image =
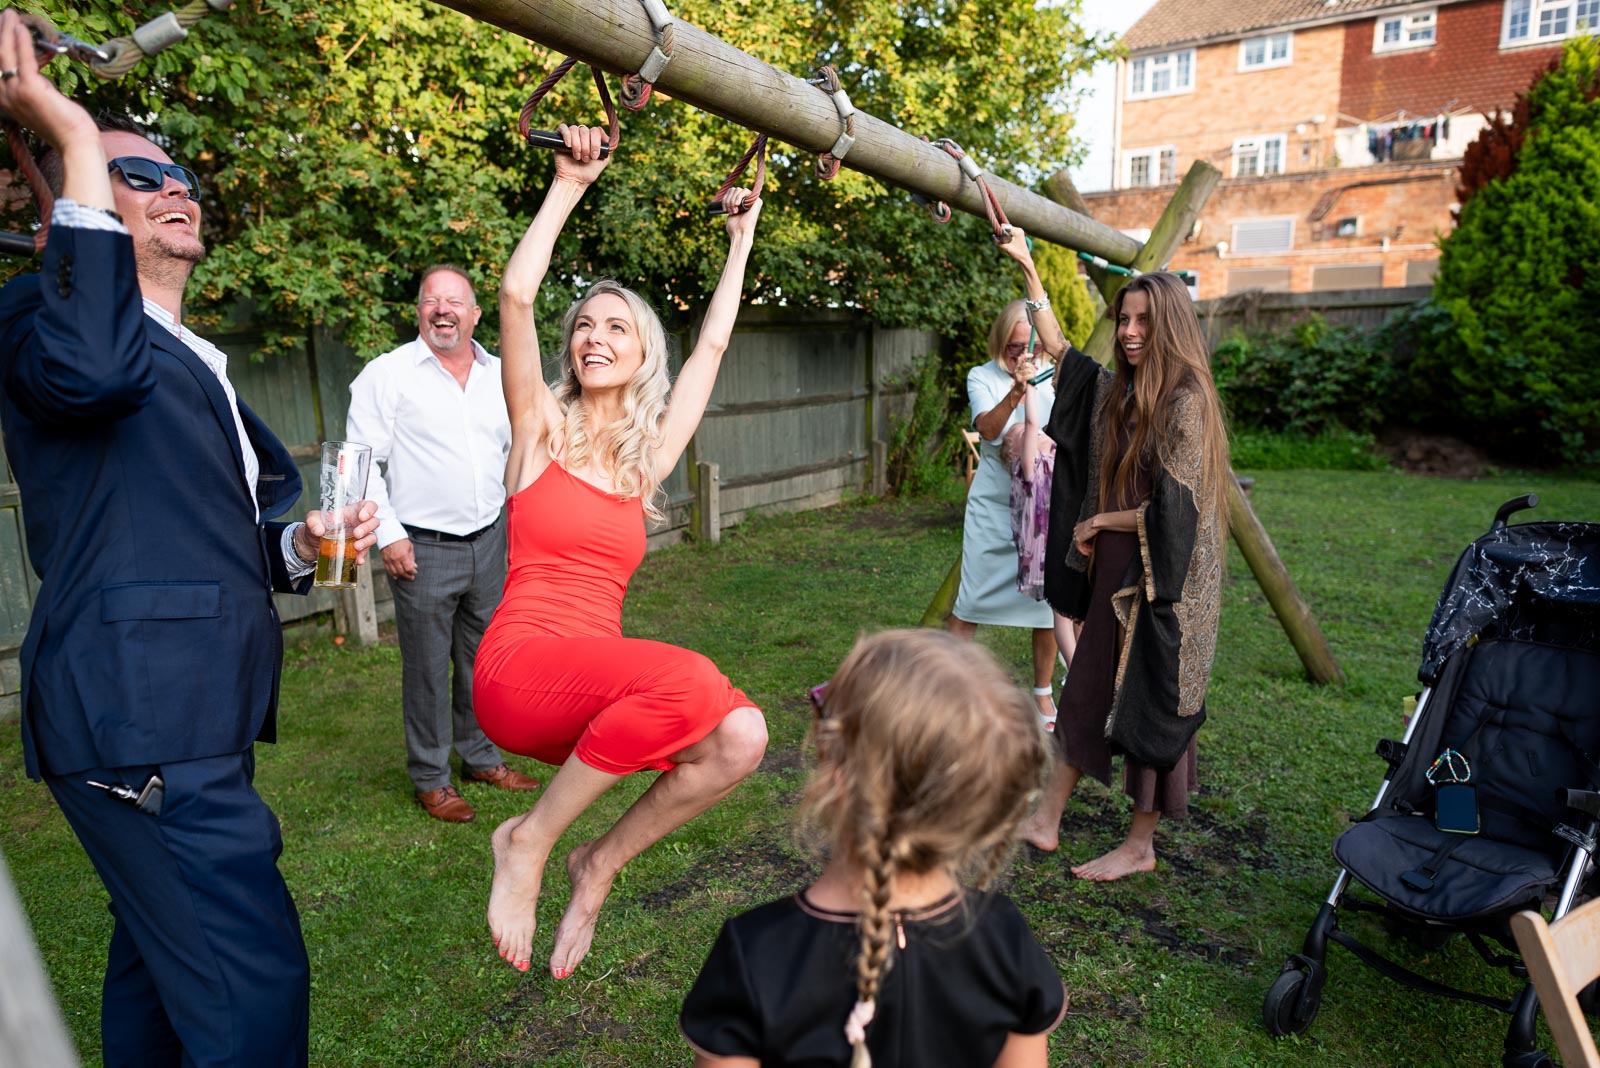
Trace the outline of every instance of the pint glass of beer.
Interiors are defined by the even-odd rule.
[[[352,590],[357,586],[355,536],[358,505],[365,495],[372,455],[371,447],[357,442],[329,441],[322,444],[320,481],[321,489],[321,510],[325,525],[315,571],[314,586]]]

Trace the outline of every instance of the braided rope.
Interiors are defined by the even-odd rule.
[[[816,164],[816,173],[821,180],[831,180],[836,177],[842,167],[843,149],[837,156],[830,150],[819,154]],[[824,65],[818,69],[814,84],[818,84],[831,97],[840,92],[842,87],[836,69],[830,65]],[[846,151],[849,144],[853,143],[855,136],[855,115],[853,107],[849,114],[842,121],[842,135],[840,140],[846,144]]]
[[[102,50],[111,56],[108,61],[90,60],[88,66],[99,78],[113,80],[121,77],[130,71],[145,57],[160,51],[182,39],[190,28],[197,24],[214,10],[224,10],[231,6],[232,0],[220,1],[215,5],[209,0],[192,0],[188,4],[174,12],[170,12],[171,20],[165,15],[144,24],[130,36],[113,38],[105,43]],[[154,42],[142,47],[136,38],[155,32]],[[170,26],[173,19],[178,30],[171,31]]]
[[[652,94],[654,81],[672,58],[675,46],[675,25],[669,22],[665,27],[657,30],[656,45],[651,57],[647,58],[647,66],[658,52],[663,58],[657,61],[659,68],[655,71],[651,80],[646,80],[642,73],[628,74],[622,78],[619,100],[625,108],[634,111],[642,110],[647,104]]]
[[[763,133],[758,135],[747,151],[743,154],[724,180],[713,198],[713,210],[719,207],[728,214],[738,214],[748,210],[753,201],[759,197],[764,183],[766,168],[765,150],[768,142],[768,135]],[[735,204],[729,204],[725,198],[735,189],[753,158],[756,163],[756,173],[751,189],[750,197]]]
[[[537,85],[519,113],[518,128],[521,137],[526,140],[530,132],[532,115],[541,101],[560,80],[570,71],[577,61],[575,57],[567,57]],[[614,152],[618,146],[620,132],[618,115],[603,76],[597,69],[590,67],[591,72],[607,118],[607,147]]]
[[[963,174],[973,179],[978,186],[993,233],[995,244],[1007,244],[1011,237],[1011,227],[1004,210],[986,179],[985,175],[957,144],[948,138],[940,138],[932,143],[942,149],[961,165]],[[948,217],[949,208],[940,201],[940,205]]]

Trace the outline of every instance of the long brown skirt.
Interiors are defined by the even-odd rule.
[[[1113,756],[1105,736],[1105,725],[1113,701],[1121,631],[1110,601],[1139,550],[1137,533],[1104,531],[1097,535],[1092,563],[1092,593],[1077,648],[1062,691],[1055,737],[1065,762],[1110,787]],[[1124,757],[1123,789],[1139,810],[1158,810],[1168,819],[1187,816],[1188,796],[1198,790],[1196,746],[1192,738],[1185,757],[1168,773]]]

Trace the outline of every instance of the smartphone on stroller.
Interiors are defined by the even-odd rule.
[[[1475,786],[1467,783],[1446,783],[1438,786],[1435,792],[1436,811],[1435,816],[1436,827],[1441,832],[1476,836],[1480,831],[1480,825]]]

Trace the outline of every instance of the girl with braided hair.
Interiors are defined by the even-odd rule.
[[[991,883],[1011,853],[1019,824],[1039,795],[1049,762],[1047,740],[1031,704],[982,647],[941,631],[890,631],[860,640],[829,683],[813,692],[817,765],[803,802],[808,821],[830,847],[821,878],[800,893],[727,920],[685,1003],[679,1024],[696,1053],[696,1068],[854,1068],[931,1065],[1045,1068],[1048,1035],[1066,1011],[1063,983],[1014,905],[1002,895],[962,887],[964,875],[980,888]]]

